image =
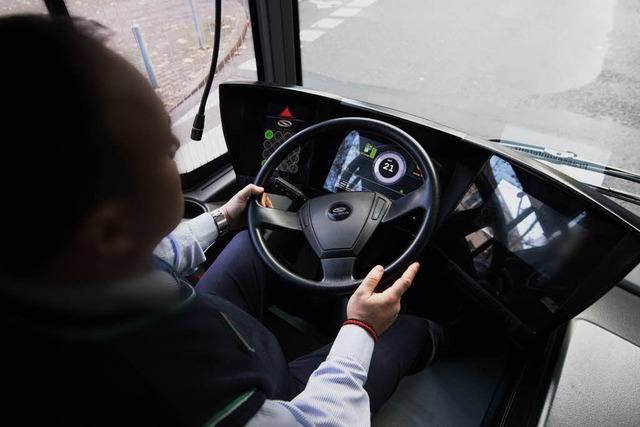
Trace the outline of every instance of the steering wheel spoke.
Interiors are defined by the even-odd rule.
[[[401,198],[392,202],[390,207],[383,218],[381,223],[386,223],[397,219],[417,209],[424,210],[429,210],[431,201],[430,197],[429,190],[426,183],[423,183],[420,187]]]
[[[256,203],[255,213],[256,225],[269,229],[296,231],[302,231],[297,213],[274,208],[267,208]]]
[[[321,258],[321,262],[323,273],[323,277],[322,282],[331,284],[335,283],[339,284],[352,282],[355,278],[353,276],[354,272],[356,257],[338,257],[336,258]]]

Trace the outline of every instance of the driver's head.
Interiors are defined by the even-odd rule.
[[[144,270],[152,249],[162,237],[173,229],[181,219],[183,206],[180,180],[172,158],[180,144],[173,134],[163,105],[145,78],[134,67],[103,44],[98,34],[105,30],[87,22],[36,16],[15,16],[0,19],[0,38],[3,42],[3,65],[0,69],[4,110],[2,121],[2,220],[5,250],[1,258],[0,275],[16,279],[69,283],[98,282],[120,279]]]

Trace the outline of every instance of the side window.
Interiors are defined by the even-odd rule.
[[[245,0],[222,0],[221,37],[217,74],[208,97],[204,134],[201,141],[191,141],[190,136],[192,123],[199,106],[212,59],[215,21],[215,0],[196,0],[114,1],[88,0],[65,2],[70,15],[91,19],[105,26],[110,34],[108,45],[132,63],[147,77],[164,104],[171,117],[174,132],[182,144],[176,156],[179,173],[188,173],[227,152],[220,124],[217,89],[220,82],[231,80],[257,80],[257,75],[248,8]],[[5,15],[19,13],[48,13],[43,0],[0,0],[0,14]]]
[[[211,0],[189,0],[177,1],[163,0],[139,2],[118,1],[118,2],[93,1],[67,2],[69,14],[90,18],[103,24],[113,31],[111,41],[112,47],[133,63],[149,80],[162,100],[171,116],[174,132],[183,144],[175,157],[180,173],[188,173],[227,152],[220,124],[217,89],[220,82],[231,80],[256,80],[255,56],[250,31],[248,6],[241,0],[226,0],[222,2],[221,37],[217,74],[208,97],[204,134],[201,141],[191,141],[190,134],[193,120],[198,109],[211,63],[215,24],[215,2]]]

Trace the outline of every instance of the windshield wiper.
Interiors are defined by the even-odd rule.
[[[584,170],[603,174],[636,183],[640,183],[640,174],[626,170],[611,166],[579,158],[577,154],[571,151],[565,151],[508,140],[496,139],[489,139],[491,141],[520,152],[528,156],[539,160],[543,160],[553,164],[563,165]],[[608,187],[586,183],[588,186],[608,196],[620,199],[635,204],[640,205],[640,196],[620,190]]]
[[[590,187],[598,191],[603,194],[613,197],[638,205],[640,205],[640,196],[620,190],[614,189],[610,187],[607,187],[590,184],[586,184]]]
[[[640,183],[640,174],[618,168],[579,158],[577,154],[571,151],[564,151],[506,140],[495,139],[491,139],[491,141],[500,143],[502,145],[523,153],[534,158],[547,161],[551,163],[563,165],[612,176],[637,183]]]

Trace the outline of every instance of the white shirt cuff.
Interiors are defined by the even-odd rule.
[[[188,225],[191,231],[205,252],[212,244],[213,244],[219,235],[219,231],[216,223],[211,214],[207,212],[200,215],[188,221]]]
[[[349,324],[342,326],[331,348],[329,355],[334,355],[343,356],[358,361],[368,373],[374,346],[374,340],[368,332],[360,326]]]

